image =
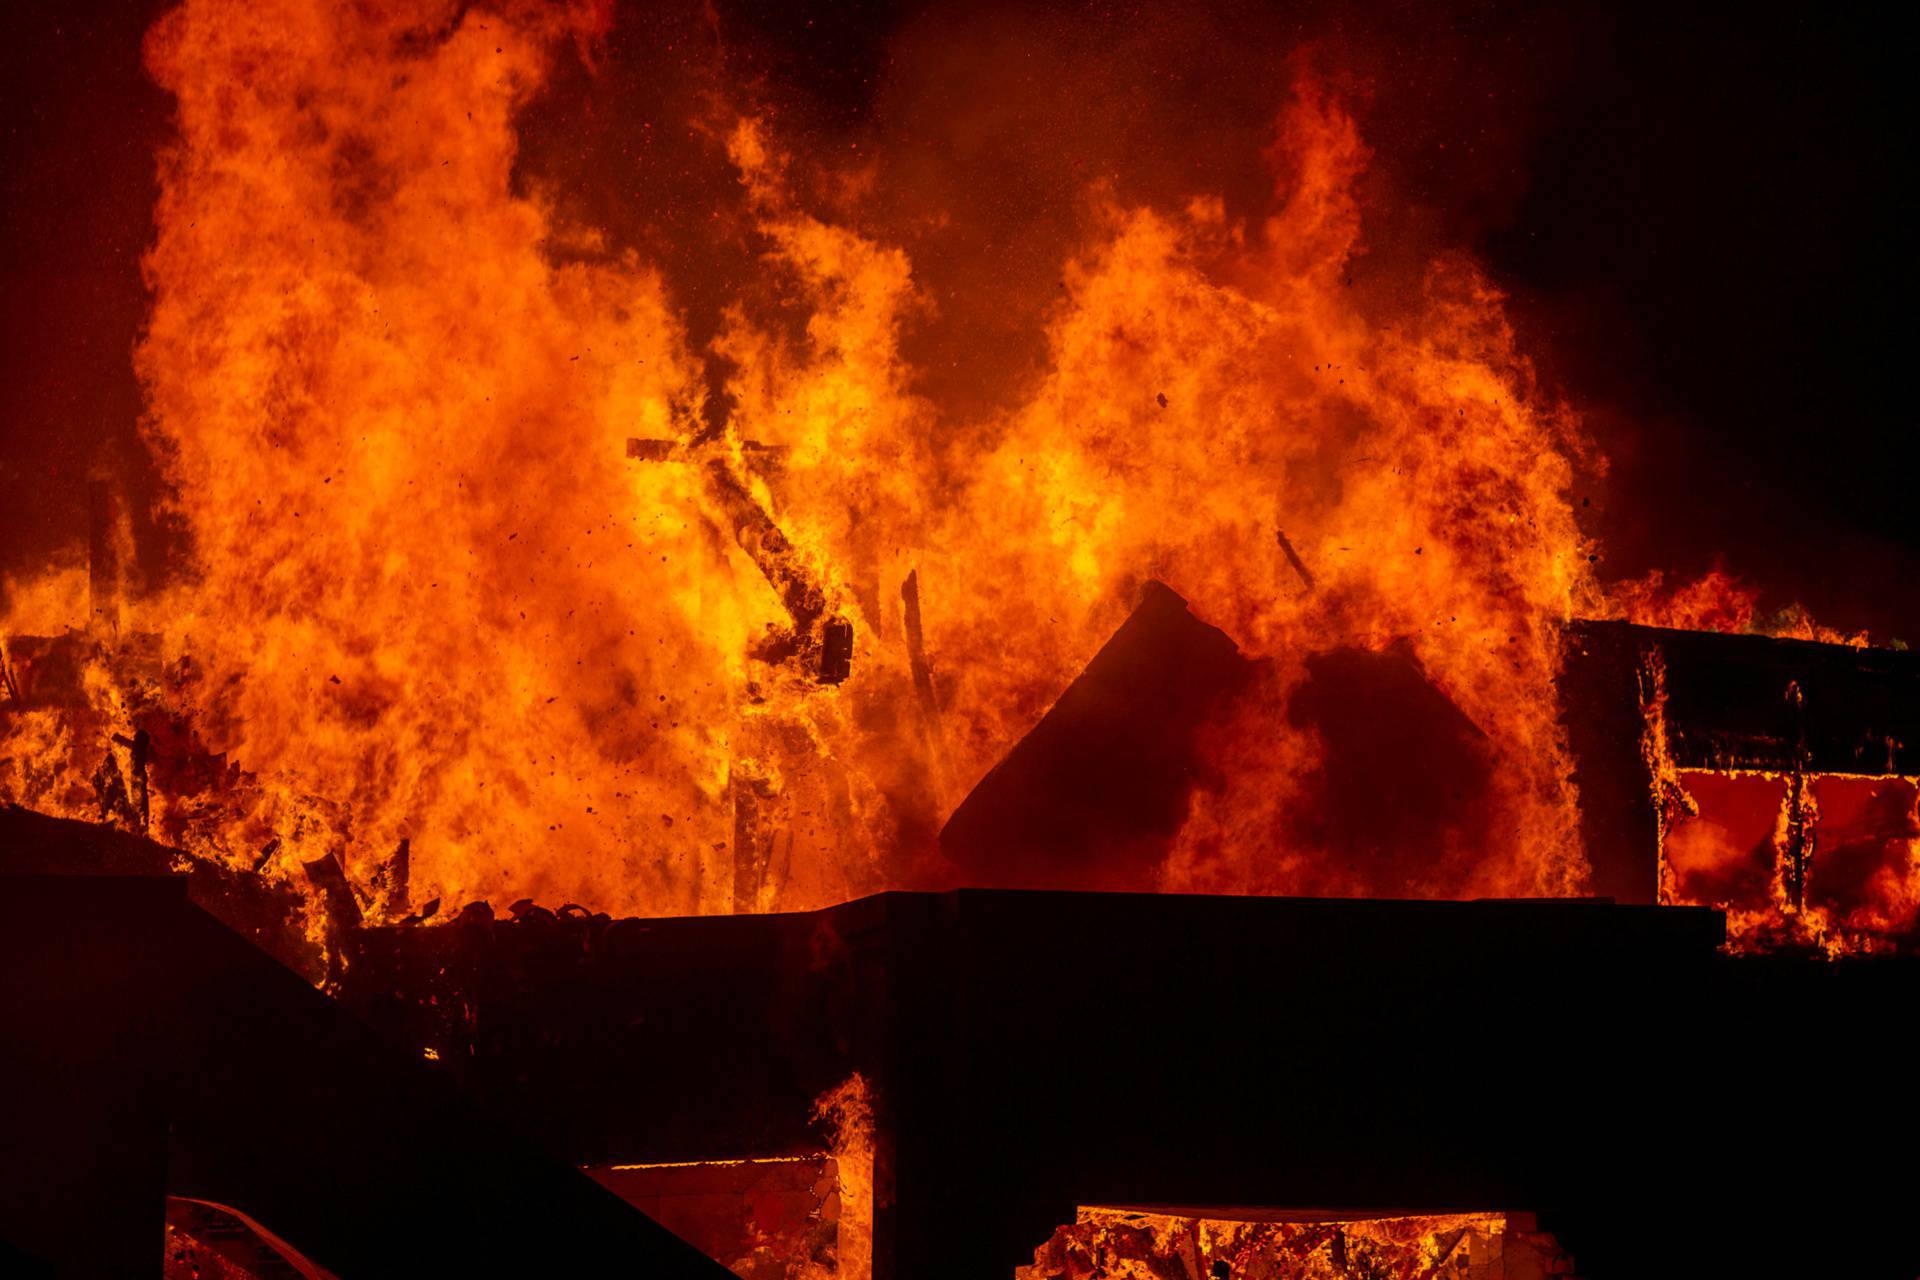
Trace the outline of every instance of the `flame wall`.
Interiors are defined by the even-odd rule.
[[[1112,629],[1147,576],[1163,578],[1271,669],[1260,693],[1206,738],[1213,770],[1163,875],[1169,889],[1447,894],[1577,893],[1584,881],[1565,751],[1551,708],[1556,624],[1575,612],[1606,613],[1569,497],[1577,470],[1601,470],[1573,412],[1539,387],[1496,286],[1467,258],[1389,244],[1353,286],[1380,184],[1339,83],[1298,60],[1291,83],[1272,86],[1266,194],[1140,204],[1094,173],[1072,197],[1085,215],[1060,256],[1037,363],[1000,399],[948,395],[916,335],[939,308],[901,244],[928,238],[924,205],[879,193],[859,156],[797,155],[779,120],[719,94],[685,122],[728,176],[674,193],[748,248],[758,273],[695,323],[687,284],[574,216],[516,167],[521,119],[557,69],[591,61],[614,15],[601,5],[188,0],[151,31],[149,69],[177,101],[179,137],[163,158],[147,332],[136,354],[154,447],[193,549],[191,575],[146,601],[133,625],[160,632],[165,690],[207,748],[231,753],[261,784],[195,832],[196,851],[248,862],[277,839],[271,875],[336,848],[359,879],[403,837],[412,840],[413,897],[569,900],[643,913],[818,904],[941,875],[933,836],[944,813],[1036,718]],[[1344,648],[1403,654],[1481,734],[1484,763],[1402,858],[1322,820],[1337,779],[1299,698],[1316,656]],[[685,438],[705,429],[752,484],[857,629],[854,679],[830,691],[746,655],[784,616],[692,464],[625,460],[626,437]],[[773,801],[773,875],[752,904],[727,897],[734,792],[748,783]],[[915,706],[897,593],[910,569],[920,580],[941,723],[931,738]],[[745,441],[784,448],[779,468],[750,467]],[[1308,591],[1276,537],[1282,529],[1315,580]],[[1642,617],[1664,597],[1651,586],[1630,602]]]

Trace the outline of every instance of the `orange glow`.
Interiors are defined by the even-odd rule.
[[[830,1147],[836,1171],[837,1225],[834,1266],[830,1272],[802,1277],[808,1280],[871,1280],[873,1269],[873,1238],[877,1201],[876,1141],[872,1089],[863,1076],[856,1072],[816,1101],[814,1118],[830,1132]]]
[[[1717,566],[1695,580],[1670,582],[1659,570],[1639,579],[1615,584],[1608,589],[1610,615],[1641,625],[1696,630],[1749,633],[1862,647],[1870,643],[1867,633],[1844,633],[1818,624],[1801,609],[1795,606],[1770,616],[1759,613],[1759,589]]]
[[[1083,1277],[1242,1274],[1285,1280],[1325,1280],[1356,1275],[1403,1278],[1472,1274],[1493,1280],[1570,1273],[1572,1261],[1549,1234],[1539,1232],[1529,1214],[1465,1213],[1382,1216],[1320,1212],[1222,1212],[1216,1216],[1145,1210],[1082,1206],[1073,1224],[1062,1227],[1035,1252],[1033,1265],[1016,1269],[1016,1280],[1079,1280]]]
[[[1568,496],[1578,469],[1601,470],[1571,409],[1540,388],[1495,285],[1463,257],[1375,269],[1357,289],[1369,150],[1339,95],[1306,72],[1277,99],[1268,208],[1248,219],[1204,193],[1179,207],[1129,207],[1091,187],[1100,214],[1062,267],[1043,368],[1014,408],[969,418],[921,396],[900,340],[931,301],[883,227],[806,208],[778,120],[738,118],[719,131],[738,189],[686,195],[745,207],[769,276],[804,317],[797,329],[741,300],[710,347],[696,345],[662,273],[515,182],[516,118],[570,47],[589,54],[611,17],[605,5],[336,4],[321,0],[188,0],[152,29],[146,59],[178,106],[179,139],[162,160],[149,327],[136,356],[148,403],[147,432],[194,550],[191,575],[129,605],[124,627],[89,649],[89,722],[35,709],[0,721],[0,792],[39,809],[97,817],[92,785],[110,733],[151,724],[159,765],[204,757],[235,768],[156,785],[151,829],[195,854],[301,883],[301,863],[336,855],[376,917],[439,901],[536,899],[641,915],[805,908],[943,879],[935,832],[958,798],[1032,725],[1157,576],[1268,667],[1259,689],[1205,736],[1209,773],[1160,878],[1168,890],[1469,895],[1579,894],[1587,879],[1553,692],[1559,623],[1580,614],[1752,626],[1752,600],[1721,576],[1674,594],[1651,582],[1606,598]],[[1363,874],[1313,815],[1326,777],[1323,740],[1286,722],[1311,656],[1343,647],[1404,653],[1484,739],[1485,779],[1438,823],[1418,863]],[[742,503],[771,514],[824,611],[852,623],[855,663],[841,686],[763,657],[792,615],[743,544]],[[76,584],[71,573],[11,591],[10,634],[48,634]],[[932,696],[918,699],[899,593],[910,572],[920,585]],[[371,887],[403,839],[412,852],[409,896],[381,907]]]
[[[1812,846],[1804,902],[1795,903],[1786,888],[1781,865],[1789,819],[1790,779],[1769,772],[1685,770],[1676,774],[1689,808],[1663,833],[1662,881],[1667,901],[1712,906],[1727,911],[1729,948],[1740,952],[1790,946],[1820,949],[1831,955],[1886,950],[1896,938],[1911,933],[1920,915],[1920,785],[1910,778],[1812,775],[1803,804]]]

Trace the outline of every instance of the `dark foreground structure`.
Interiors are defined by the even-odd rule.
[[[1915,1131],[1906,1043],[1915,990],[1913,961],[1727,957],[1715,912],[1580,902],[1415,903],[1001,891],[882,895],[818,913],[676,921],[469,913],[448,927],[362,930],[337,1004],[191,904],[180,880],[9,878],[3,897],[6,1151],[0,1227],[24,1275],[156,1274],[165,1196],[235,1209],[334,1275],[726,1275],[577,1171],[579,1167],[763,1158],[820,1151],[813,1100],[855,1070],[873,1084],[876,1276],[886,1280],[1006,1278],[1079,1204],[1362,1211],[1508,1210],[1530,1213],[1578,1259],[1581,1276],[1911,1274],[1919,1257],[1909,1212]],[[79,827],[12,815],[7,838],[57,839]]]
[[[694,1280],[725,1280],[727,1271],[472,1105],[400,1047],[375,1034],[298,976],[189,902],[185,879],[7,876],[0,879],[0,1020],[6,1031],[1,1070],[0,1271],[8,1275],[131,1277],[159,1274],[169,1198],[237,1211],[338,1276],[594,1274],[612,1264],[636,1274]]]
[[[1904,1018],[1915,993],[1913,962],[1726,957],[1716,912],[1581,902],[1428,903],[964,891],[883,895],[819,913],[707,920],[467,920],[449,929],[367,932],[349,1001],[395,1033],[436,1043],[460,1080],[575,1162],[600,1164],[752,1157],[818,1150],[810,1101],[854,1069],[875,1083],[878,1106],[876,1276],[889,1280],[1006,1278],[1078,1204],[1393,1211],[1532,1211],[1593,1277],[1911,1273],[1920,1253],[1904,1209],[1912,1181],[1896,1173],[1920,1132],[1905,1104]]]
[[[870,1222],[873,1280],[1006,1280],[1081,1209],[1148,1209],[1191,1218],[1321,1222],[1438,1213],[1508,1214],[1551,1235],[1587,1278],[1919,1275],[1911,1034],[1920,976],[1912,910],[1871,897],[1860,857],[1912,856],[1898,821],[1852,845],[1821,845],[1814,796],[1825,778],[1880,788],[1910,815],[1920,729],[1920,656],[1587,622],[1570,625],[1561,693],[1597,900],[1414,902],[1077,892],[1146,887],[1201,773],[1197,728],[1264,677],[1169,589],[1151,586],[1132,619],[955,814],[941,840],[956,882],[1014,888],[887,893],[813,913],[630,920],[519,903],[510,919],[476,903],[441,924],[364,925],[343,877],[313,886],[331,916],[328,954],[310,940],[290,889],[210,865],[167,879],[182,856],[125,831],[0,809],[0,1273],[69,1276],[157,1275],[168,1223],[205,1236],[210,1215],[271,1247],[251,1275],[729,1275],[681,1236],[733,1262],[786,1207],[838,1198],[837,1276],[855,1277]],[[1433,779],[1474,779],[1485,752],[1477,731],[1403,650],[1321,654],[1288,717],[1321,734],[1330,768],[1363,781],[1353,821],[1376,822],[1390,857],[1406,824],[1451,821]],[[1675,902],[1661,844],[1691,778],[1780,778],[1783,841],[1759,846],[1762,900],[1828,908],[1863,954],[1834,959],[1795,932],[1766,954],[1729,954],[1721,912]],[[872,1109],[855,1144],[819,1104],[857,1079]],[[1168,1280],[1264,1280],[1194,1252]]]

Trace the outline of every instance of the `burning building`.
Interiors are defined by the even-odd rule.
[[[1289,51],[1238,181],[1158,193],[1089,171],[1049,205],[1043,272],[965,239],[917,151],[828,147],[728,58],[728,20],[709,8],[669,116],[608,124],[592,89],[638,19],[602,5],[187,1],[146,31],[143,65],[170,99],[136,349],[146,462],[89,473],[84,551],[12,575],[0,659],[0,821],[13,1133],[0,1232],[22,1267],[89,1275],[660,1274],[858,1280],[1769,1274],[1914,1266],[1894,1161],[1911,1142],[1899,1040],[1920,923],[1920,661],[1902,647],[1821,625],[1716,571],[1691,584],[1603,577],[1587,499],[1607,472],[1607,441],[1535,364],[1517,306],[1487,267],[1403,219],[1363,122],[1366,87],[1324,47]],[[560,183],[554,141],[612,130],[640,150],[639,227],[590,216],[605,182]]]

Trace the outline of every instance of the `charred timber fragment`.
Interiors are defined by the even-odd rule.
[[[1792,766],[1788,774],[1784,837],[1780,850],[1779,874],[1792,909],[1797,912],[1805,909],[1808,866],[1814,855],[1815,846],[1813,805],[1809,787],[1805,725],[1805,699],[1797,681],[1788,681],[1785,698],[1791,722],[1790,739]]]
[[[778,593],[798,635],[808,637],[827,611],[826,593],[804,565],[790,540],[755,497],[729,457],[718,456],[707,459],[702,468],[708,491],[727,518],[737,542]]]
[[[854,644],[854,634],[851,622],[837,616],[824,621],[821,631],[821,653],[818,679],[820,683],[830,685],[843,683],[850,675]]]
[[[1147,888],[1184,816],[1188,794],[1200,772],[1195,735],[1223,701],[1244,688],[1256,668],[1225,633],[1195,617],[1178,594],[1158,581],[1148,584],[1137,607],[1035,727],[992,769],[950,817],[939,839],[959,883],[1012,887]]]
[[[910,670],[921,714],[922,724],[936,792],[944,792],[946,768],[944,744],[930,662],[926,653],[917,569],[909,571],[901,586],[904,630],[908,650]]]
[[[390,858],[373,873],[372,886],[377,895],[377,905],[381,913],[389,919],[397,919],[408,914],[410,907],[410,838],[401,838]]]
[[[330,853],[301,864],[308,880],[320,894],[329,923],[338,936],[362,924],[363,912],[338,854]]]
[[[753,491],[739,463],[709,433],[688,444],[655,439],[629,438],[625,451],[630,459],[649,461],[684,461],[697,466],[708,499],[718,508],[737,543],[778,594],[792,627],[761,642],[752,656],[769,663],[796,661],[809,668],[821,684],[837,684],[847,679],[852,655],[852,626],[832,613],[829,593]],[[739,453],[746,459],[777,461],[782,451],[754,442],[742,442]]]
[[[132,735],[114,734],[113,741],[127,750],[129,755],[130,788],[134,814],[137,818],[137,829],[144,834],[149,830],[150,809],[149,768],[151,749],[151,736],[145,728],[139,728]]]
[[[1290,565],[1299,576],[1307,592],[1311,593],[1316,587],[1315,580],[1284,531],[1276,528],[1277,542]]]
[[[763,810],[772,798],[770,783],[737,765],[730,780],[734,810],[733,871],[731,911],[750,912],[760,910],[760,900],[766,883],[773,837],[763,816]]]
[[[103,754],[91,778],[98,810],[98,821],[104,824],[110,823],[129,829],[137,829],[139,814],[131,799],[124,775],[117,759],[110,750]]]
[[[908,649],[911,673],[917,695],[923,712],[930,724],[936,719],[937,714],[931,677],[931,670],[925,650],[920,595],[916,570],[910,570],[903,581],[901,588],[904,628]]]

